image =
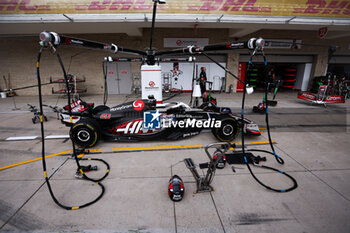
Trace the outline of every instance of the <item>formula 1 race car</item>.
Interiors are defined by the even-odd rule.
[[[200,109],[193,109],[186,104],[181,102],[174,102],[161,104],[157,104],[155,99],[150,98],[121,104],[112,108],[102,105],[94,107],[94,104],[85,102],[80,99],[71,104],[71,117],[68,113],[68,106],[64,107],[61,113],[61,121],[68,126],[71,126],[70,135],[75,144],[83,148],[92,147],[102,138],[107,141],[131,141],[154,140],[175,140],[191,136],[198,135],[202,129],[211,129],[215,137],[221,141],[231,141],[237,137],[241,127],[241,122],[239,117],[232,114],[230,108],[220,108],[216,111],[207,111]],[[244,121],[244,130],[246,134],[260,135],[260,131],[258,125],[246,119]]]

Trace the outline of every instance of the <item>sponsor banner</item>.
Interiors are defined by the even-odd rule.
[[[203,47],[209,44],[209,39],[207,38],[164,38],[164,48],[181,48],[186,47],[191,45],[195,45],[201,47]]]
[[[169,0],[166,4],[158,5],[158,13],[185,14],[221,14],[228,15],[232,14],[241,15],[260,15],[283,16],[303,16],[326,17],[350,17],[350,0],[254,0],[173,0]],[[50,14],[60,14],[64,13],[69,14],[104,13],[152,13],[153,1],[149,0],[77,0],[73,1],[67,0],[0,0],[0,14],[31,14],[35,13]]]

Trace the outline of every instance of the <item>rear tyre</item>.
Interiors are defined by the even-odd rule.
[[[70,133],[70,137],[73,142],[78,146],[83,148],[87,148],[92,147],[97,143],[100,137],[100,132],[98,124],[93,120],[89,119],[80,119],[79,121],[74,124],[71,128]]]
[[[226,118],[221,120],[221,127],[219,128],[214,128],[212,131],[215,137],[219,140],[223,142],[229,142],[235,139],[239,133],[240,132],[238,123],[235,119],[231,118]]]

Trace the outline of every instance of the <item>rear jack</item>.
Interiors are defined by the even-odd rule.
[[[193,158],[185,158],[184,162],[186,166],[191,172],[196,182],[197,189],[194,193],[198,193],[215,191],[215,189],[210,185],[213,180],[217,166],[218,163],[223,157],[229,148],[230,147],[229,143],[223,142],[221,143],[216,143],[210,144],[205,147],[205,151],[209,159],[209,162],[199,164],[199,168],[202,169],[206,169],[207,167],[207,172],[205,176],[200,176],[192,159]],[[210,148],[216,148],[216,150],[213,156],[212,157],[208,150]]]

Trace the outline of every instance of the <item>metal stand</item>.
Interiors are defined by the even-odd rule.
[[[141,89],[141,80],[140,73],[132,73],[132,78],[133,84],[132,91],[133,93],[138,95],[139,93],[140,95]]]
[[[32,104],[26,104],[28,105],[31,112],[33,112],[34,115],[32,119],[33,124],[34,124],[38,121],[39,122],[41,121],[40,116],[41,116],[39,111],[36,106],[30,105]],[[47,121],[48,120],[46,116],[43,114],[42,114],[44,122],[45,121]]]
[[[13,96],[13,98],[14,108],[12,109],[13,111],[20,110],[20,108],[17,108],[15,100],[15,96]]]
[[[163,86],[163,90],[165,93],[169,93],[172,88],[171,81],[171,73],[169,72],[164,72],[163,74],[162,72]]]
[[[221,77],[221,81],[220,92],[219,91],[220,95],[223,91],[225,94],[226,90],[226,77]]]
[[[199,164],[200,169],[202,169],[207,168],[207,172],[205,176],[200,176],[192,159],[187,157],[184,161],[184,162],[186,166],[191,172],[196,182],[197,188],[197,189],[194,193],[208,192],[215,191],[215,189],[210,185],[213,180],[214,176],[215,176],[216,166],[218,162],[227,151],[230,147],[229,143],[225,142],[219,142],[221,143],[216,143],[210,144],[205,147],[205,151],[209,159],[209,163],[205,163]],[[210,148],[215,148],[216,150],[214,153],[215,157],[210,155],[209,151],[207,150]]]

